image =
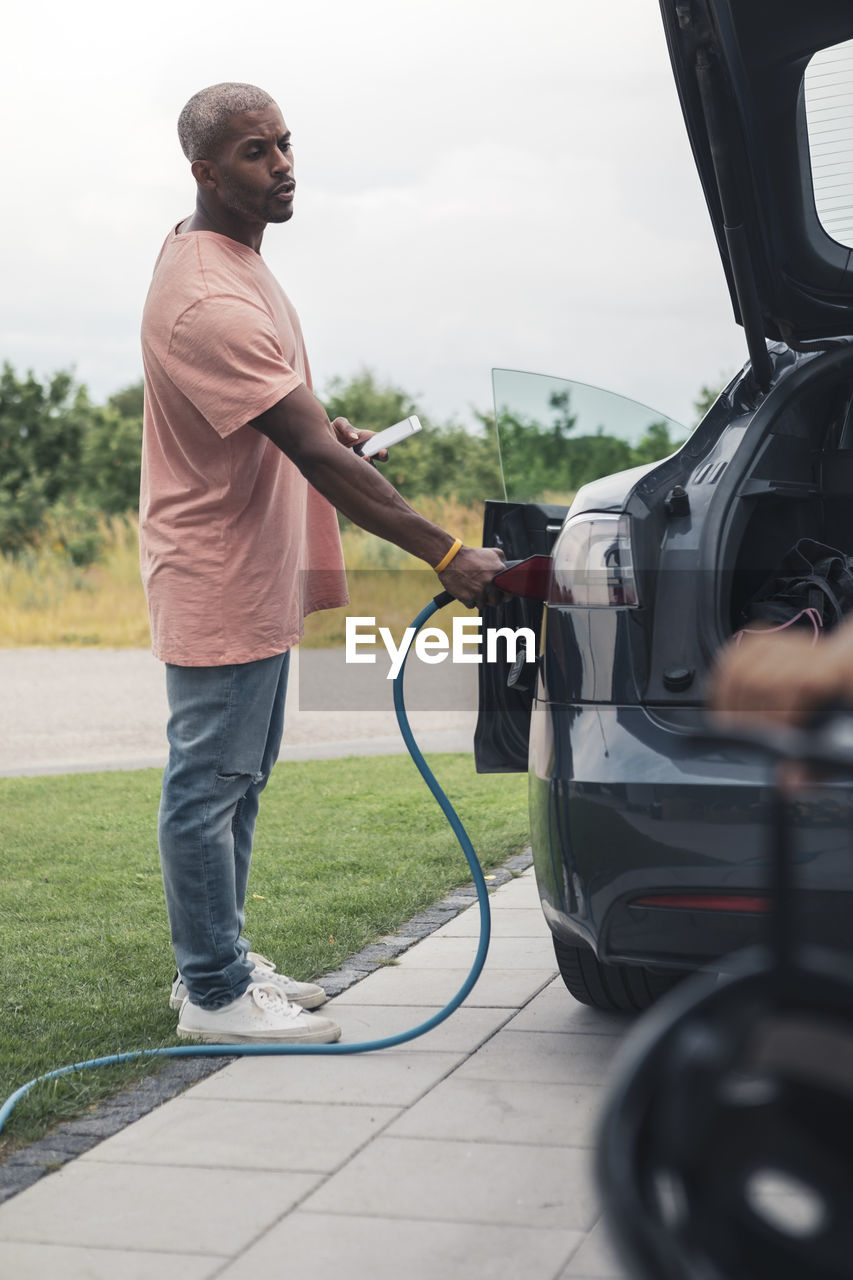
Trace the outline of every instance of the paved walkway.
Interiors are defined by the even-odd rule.
[[[600,1280],[622,1277],[607,1245],[591,1174],[593,1132],[607,1070],[626,1023],[574,1004],[557,976],[531,870],[493,892],[493,938],[484,974],[464,1005],[448,1021],[410,1045],[360,1057],[239,1059],[0,1206],[0,1275],[30,1280],[270,1280],[285,1276],[315,1280],[437,1280]],[[425,1019],[459,989],[473,957],[479,924],[476,905],[327,1005],[349,1041],[391,1034]]]
[[[593,1133],[608,1067],[627,1023],[575,1004],[558,976],[531,869],[493,892],[493,938],[484,974],[461,1009],[427,1036],[398,1049],[338,1058],[256,1058],[235,1060],[0,1206],[0,1274],[20,1280],[338,1280],[437,1280],[624,1280],[606,1241],[591,1173]],[[460,987],[474,957],[479,922],[476,904],[328,1002],[348,1041],[385,1036],[426,1019]],[[44,741],[5,763],[5,772],[32,772],[44,766]],[[115,767],[133,763],[135,744],[116,742]],[[84,765],[92,740],[62,742]],[[43,664],[43,685],[59,690],[61,682]],[[137,699],[118,716],[131,723],[140,708]],[[116,658],[111,688],[120,689],[122,664]],[[337,748],[347,750],[359,739],[350,733]]]

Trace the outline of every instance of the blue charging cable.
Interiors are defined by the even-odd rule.
[[[452,805],[427,764],[414,739],[405,709],[403,695],[404,660],[394,681],[393,698],[400,731],[410,755],[448,821],[465,856],[475,884],[480,912],[480,935],[476,956],[464,983],[443,1008],[427,1020],[404,1032],[371,1041],[307,1045],[270,1043],[225,1045],[205,1044],[168,1047],[119,1053],[79,1062],[48,1072],[29,1081],[8,1097],[0,1110],[0,1132],[15,1106],[35,1085],[83,1070],[150,1058],[229,1057],[294,1054],[331,1055],[354,1054],[390,1048],[410,1041],[428,1032],[445,1020],[458,1008],[473,988],[482,970],[487,955],[490,937],[490,910],[485,879],[471,841]],[[421,611],[411,625],[415,635],[429,618],[453,599],[447,592],[441,592]]]

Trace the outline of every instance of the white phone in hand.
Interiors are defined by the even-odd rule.
[[[421,430],[421,425],[417,416],[413,415],[374,435],[361,446],[356,449],[363,457],[369,458]]]

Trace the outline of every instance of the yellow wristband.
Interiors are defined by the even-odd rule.
[[[457,538],[443,558],[434,567],[434,571],[439,574],[445,570],[454,558],[463,545],[462,540]]]

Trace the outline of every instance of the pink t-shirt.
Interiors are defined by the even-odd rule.
[[[315,610],[340,606],[347,600],[336,512],[280,450],[248,423],[302,384],[312,386],[298,315],[259,254],[228,237],[206,231],[178,234],[176,229],[167,237],[156,264],[142,320],[145,399],[140,517],[141,570],[149,607],[153,652],[158,658],[177,665],[212,666],[252,661],[286,651],[301,639],[304,617]]]

